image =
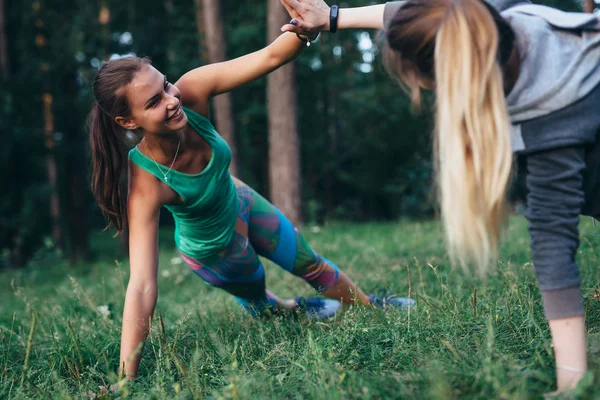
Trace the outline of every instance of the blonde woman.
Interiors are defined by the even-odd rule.
[[[450,255],[461,264],[478,266],[481,273],[494,260],[505,216],[505,200],[513,153],[522,153],[527,159],[528,217],[534,266],[540,284],[555,351],[558,391],[572,388],[587,371],[586,341],[579,273],[574,257],[579,244],[578,223],[580,214],[600,216],[600,145],[596,145],[600,124],[600,113],[596,112],[600,99],[600,21],[594,15],[561,11],[520,1],[494,1],[490,4],[477,0],[412,0],[358,8],[339,9],[320,0],[281,0],[294,19],[281,30],[312,35],[318,31],[357,28],[386,29],[388,67],[411,96],[414,105],[419,106],[421,88],[433,88],[437,97],[435,146],[440,204]]]

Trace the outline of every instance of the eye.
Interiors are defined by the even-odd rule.
[[[169,87],[172,84],[169,81],[165,80],[164,85],[164,90],[166,91]]]
[[[148,105],[148,108],[152,108],[159,104],[159,102],[160,102],[158,98],[153,99]]]

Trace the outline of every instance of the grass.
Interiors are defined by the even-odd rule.
[[[352,308],[334,322],[281,319],[263,321],[250,319],[228,295],[205,285],[179,261],[168,231],[162,232],[159,278],[159,298],[152,331],[146,345],[140,371],[135,384],[127,384],[115,397],[131,399],[198,398],[245,399],[370,399],[391,398],[414,399],[518,399],[541,398],[544,393],[552,391],[555,378],[551,343],[530,258],[526,225],[522,218],[513,218],[497,269],[484,283],[448,267],[439,226],[436,222],[384,224],[335,224],[320,228],[306,227],[303,231],[310,244],[345,270],[366,292],[381,288],[417,299],[417,308],[410,313]],[[103,255],[88,265],[69,266],[60,262],[39,262],[22,271],[0,272],[0,399],[42,398],[82,398],[83,394],[117,381],[121,316],[128,271],[126,259],[116,257],[117,241],[100,234],[94,240],[95,253]],[[581,221],[582,241],[578,257],[583,278],[591,371],[575,397],[600,399],[600,271],[597,267],[600,244],[600,228],[593,228],[589,218]],[[311,295],[311,288],[272,264],[266,263],[268,287],[282,296]]]

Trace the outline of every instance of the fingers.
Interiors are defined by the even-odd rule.
[[[301,8],[301,4],[296,0],[280,0],[286,9],[290,8],[295,10],[299,10]]]
[[[295,26],[291,24],[286,24],[281,27],[281,31],[284,32],[292,32],[299,33],[300,30]]]
[[[83,392],[82,395],[85,399],[94,400],[95,400],[98,398],[97,394],[92,391],[88,392]]]
[[[280,0],[282,4],[288,13],[292,18],[298,18],[299,16],[299,15],[294,8],[289,6],[286,1],[287,0]]]
[[[308,33],[312,35],[318,32],[313,25],[301,20],[297,19],[293,19],[290,23],[286,24],[281,27],[281,32],[292,32],[302,34],[306,34]]]

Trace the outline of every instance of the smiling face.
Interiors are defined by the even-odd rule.
[[[129,104],[131,114],[127,117],[120,116],[115,118],[116,123],[129,130],[140,129],[145,133],[161,135],[177,132],[185,126],[187,118],[181,107],[180,92],[176,87],[167,81],[166,77],[149,64],[138,72],[130,84],[126,86],[124,90]]]

